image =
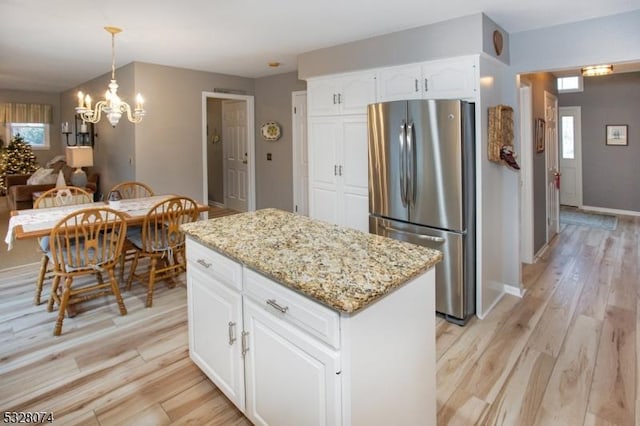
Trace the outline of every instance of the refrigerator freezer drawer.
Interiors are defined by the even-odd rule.
[[[446,316],[448,320],[463,325],[469,317],[475,313],[475,269],[472,261],[475,257],[475,251],[472,244],[467,241],[467,235],[463,233],[449,232],[421,226],[370,216],[369,220],[370,232],[375,234],[424,246],[438,250],[443,253],[443,260],[436,265],[436,311]]]

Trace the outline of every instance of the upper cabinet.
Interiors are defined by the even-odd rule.
[[[393,67],[378,70],[377,86],[378,102],[413,99],[472,99],[476,97],[477,83],[477,69],[475,57],[469,56]]]
[[[375,72],[364,72],[331,77],[326,77],[309,80],[307,85],[308,97],[308,115],[311,116],[345,114],[366,114],[368,104],[376,102],[376,76]]]

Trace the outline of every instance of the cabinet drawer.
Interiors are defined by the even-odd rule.
[[[282,319],[296,326],[338,350],[340,344],[339,319],[338,313],[289,289],[258,273],[245,267],[244,272],[244,288],[245,294],[253,299],[262,307]]]
[[[196,268],[208,275],[229,286],[238,290],[242,290],[242,266],[238,263],[187,237],[186,244],[186,256],[188,264],[188,268]]]

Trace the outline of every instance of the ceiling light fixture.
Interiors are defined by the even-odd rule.
[[[276,61],[271,61],[273,62],[268,62],[268,66],[274,68],[280,67],[281,63]]]
[[[594,66],[588,66],[581,69],[582,75],[585,76],[597,76],[609,74],[613,72],[613,65],[596,65]]]
[[[102,112],[106,114],[108,120],[113,127],[117,125],[123,113],[126,112],[128,120],[133,123],[140,123],[145,113],[143,106],[143,100],[140,94],[137,95],[135,108],[132,113],[131,107],[117,95],[117,91],[118,85],[115,78],[115,35],[123,30],[122,29],[108,26],[103,28],[112,35],[112,55],[111,80],[105,95],[105,100],[100,101],[95,104],[95,108],[91,110],[91,98],[87,93],[86,97],[80,90],[78,93],[78,105],[75,109],[76,113],[80,114],[83,121],[93,123],[100,121]]]

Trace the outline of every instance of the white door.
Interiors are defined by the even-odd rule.
[[[267,311],[246,297],[244,303],[244,323],[246,335],[246,346],[245,365],[247,397],[245,414],[256,425],[303,426],[341,425],[340,398],[340,367],[338,353]]]
[[[549,92],[544,91],[544,100],[545,122],[546,126],[545,133],[546,166],[547,174],[546,178],[547,224],[547,243],[559,232],[559,183],[560,175],[559,166],[558,145],[557,118],[558,114],[557,97]]]
[[[559,107],[560,143],[559,142],[560,155],[560,166],[561,178],[560,203],[564,205],[580,207],[582,204],[582,183],[581,160],[581,107],[578,106],[574,107]]]
[[[295,92],[292,94],[293,114],[292,120],[293,126],[293,176],[294,202],[293,211],[298,214],[308,216],[308,194],[309,182],[308,159],[307,126],[307,97],[306,92]]]
[[[247,211],[247,186],[248,182],[247,175],[248,169],[247,164],[248,157],[246,117],[246,102],[242,101],[224,101],[222,104],[223,126],[223,150],[224,160],[223,164],[224,174],[225,196],[225,207],[240,211]]]
[[[410,99],[420,99],[423,95],[423,85],[421,79],[421,65],[410,65],[408,66],[395,67],[383,69],[379,72],[377,84],[378,90],[378,96],[381,101],[390,101]]]
[[[187,276],[189,315],[189,341],[190,357],[220,389],[240,410],[244,410],[245,400],[244,362],[241,352],[240,334],[242,330],[242,299],[240,293],[230,289],[225,285],[199,271],[197,267],[190,267]]]

